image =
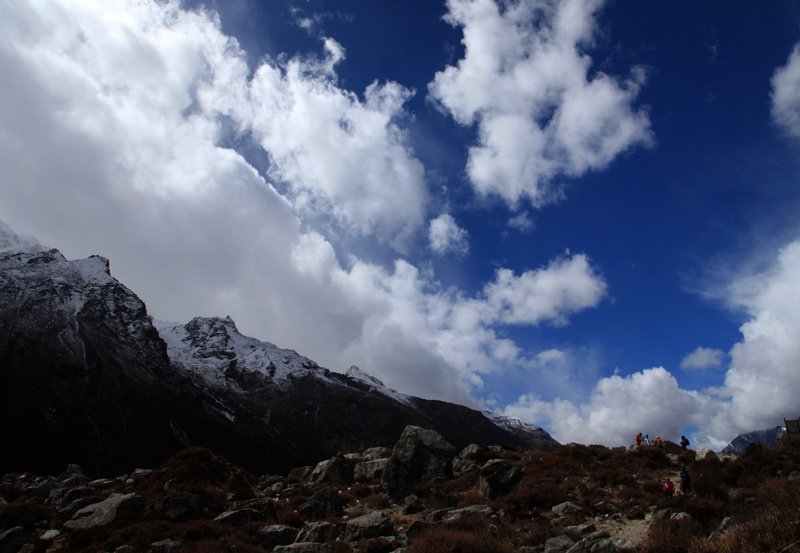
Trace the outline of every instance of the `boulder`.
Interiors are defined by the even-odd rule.
[[[564,516],[568,514],[576,513],[584,510],[582,506],[570,501],[568,501],[552,507],[551,511],[555,514],[559,516]]]
[[[507,461],[499,459],[489,460],[481,469],[479,477],[479,489],[482,496],[489,499],[494,499],[507,494],[520,479],[522,474],[519,468]]]
[[[362,455],[362,461],[372,461],[382,459],[388,459],[391,454],[391,450],[389,448],[380,446],[381,447],[372,447],[365,450]]]
[[[391,535],[393,531],[393,525],[390,519],[382,512],[376,511],[355,518],[348,521],[345,526],[343,539],[348,542],[357,541],[364,538],[372,538]]]
[[[151,543],[150,546],[149,553],[170,553],[176,550],[182,546],[182,542],[176,540],[168,539],[163,539]]]
[[[144,502],[141,496],[133,493],[127,494],[113,494],[106,500],[84,507],[76,512],[72,519],[68,521],[64,524],[64,528],[71,530],[86,529],[109,524],[115,520],[120,513],[125,512],[135,512],[140,510],[144,507]]]
[[[332,549],[329,545],[322,543],[310,543],[305,542],[301,543],[296,543],[288,545],[281,545],[277,546],[273,549],[273,553],[332,553]]]
[[[313,467],[307,466],[302,466],[290,470],[287,476],[287,482],[302,482],[307,480],[313,469]]]
[[[148,503],[148,510],[158,512],[160,516],[172,521],[185,521],[200,518],[205,516],[205,507],[203,499],[199,496],[192,493],[170,490],[165,493],[157,496]]]
[[[287,545],[294,542],[298,534],[298,530],[290,526],[279,524],[265,525],[257,530],[257,537],[262,546],[268,550],[280,545]]]
[[[316,483],[323,482],[331,484],[348,485],[352,484],[354,475],[354,463],[343,457],[337,456],[317,464],[308,477],[309,483]]]
[[[337,526],[331,523],[323,521],[313,522],[306,525],[298,532],[294,541],[296,543],[325,543],[333,541],[339,537],[339,532]]]
[[[368,461],[363,461],[356,464],[354,470],[354,481],[359,482],[367,482],[375,480],[379,480],[382,476],[388,461],[387,457]]]
[[[384,470],[382,481],[386,486],[391,497],[396,500],[401,500],[411,492],[415,484],[450,477],[451,473],[451,463],[456,451],[454,447],[435,431],[415,426],[407,426],[394,447]]]
[[[251,522],[261,519],[260,513],[256,509],[244,508],[225,511],[214,518],[214,520],[220,522],[234,526],[243,526]]]
[[[297,508],[297,511],[307,519],[317,519],[335,516],[341,516],[343,510],[344,502],[335,488],[329,487],[320,490],[315,493],[306,501]]]
[[[407,496],[404,500],[404,508],[403,510],[404,514],[413,514],[418,513],[423,511],[424,509],[417,495],[412,495]]]
[[[547,539],[543,552],[544,553],[566,553],[569,549],[575,545],[575,541],[566,535],[562,535]]]
[[[435,526],[433,523],[422,520],[415,520],[410,524],[405,533],[406,540],[410,542],[417,538],[423,533]]]
[[[488,519],[495,513],[494,509],[486,505],[472,505],[464,508],[448,510],[443,511],[443,515],[441,517],[440,521],[459,521],[469,519]]]
[[[453,476],[457,476],[468,471],[477,471],[495,455],[489,447],[476,444],[470,444],[463,449],[453,460],[452,465]]]

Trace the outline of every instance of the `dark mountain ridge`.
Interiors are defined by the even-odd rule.
[[[197,318],[184,325],[162,323],[156,328],[141,299],[110,275],[108,260],[97,256],[69,262],[57,249],[46,250],[32,242],[19,239],[6,227],[0,227],[0,376],[0,472],[30,471],[55,474],[69,463],[80,463],[89,474],[110,475],[159,464],[185,446],[206,446],[254,472],[283,472],[294,466],[311,464],[340,452],[393,444],[407,424],[435,429],[457,447],[476,442],[551,449],[558,444],[542,429],[518,421],[487,415],[460,405],[403,396],[354,367],[347,375],[332,372],[293,352],[241,335],[230,318]]]

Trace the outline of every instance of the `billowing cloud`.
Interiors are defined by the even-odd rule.
[[[453,217],[449,213],[444,213],[430,221],[428,236],[431,250],[438,254],[444,254],[450,252],[462,255],[466,254],[469,249],[468,238],[468,234],[466,230],[458,226]]]
[[[792,135],[800,138],[800,44],[796,44],[785,65],[777,69],[772,78],[772,116],[774,121]]]
[[[560,176],[572,177],[603,168],[626,149],[651,141],[649,118],[644,111],[635,111],[632,105],[644,80],[643,70],[634,67],[629,78],[620,81],[600,71],[590,73],[591,59],[583,51],[593,38],[595,14],[602,1],[569,0],[557,2],[547,0],[502,2],[500,6],[492,0],[448,0],[447,22],[463,29],[464,59],[437,74],[429,86],[430,96],[461,125],[478,124],[479,144],[470,148],[467,171],[472,185],[480,194],[497,194],[513,205],[525,197],[537,206],[559,196],[553,182]]]
[[[495,281],[485,288],[488,301],[499,320],[507,324],[521,324],[536,325],[543,321],[549,321],[556,325],[566,324],[568,315],[597,305],[606,293],[607,287],[603,278],[596,274],[584,254],[578,254],[568,258],[560,258],[551,262],[547,268],[527,271],[517,277],[508,269],[497,270]]]
[[[684,425],[693,424],[704,426],[713,412],[711,403],[708,397],[700,393],[681,389],[673,376],[665,368],[657,367],[638,372],[626,377],[616,376],[600,379],[586,402],[580,405],[567,400],[542,401],[533,394],[525,394],[505,410],[507,414],[533,420],[548,420],[548,430],[561,442],[598,443],[613,445],[627,445],[633,443],[633,437],[638,432],[649,433],[652,439],[659,434],[665,439],[675,440],[682,433]]]
[[[627,445],[635,432],[641,431],[674,439],[689,425],[700,429],[693,440],[697,445],[721,448],[739,433],[773,427],[785,418],[798,417],[797,397],[800,393],[800,341],[796,340],[800,332],[800,238],[782,248],[768,271],[737,277],[728,288],[728,299],[734,306],[747,312],[749,318],[740,328],[743,337],[730,351],[731,362],[726,372],[723,386],[714,390],[694,391],[681,388],[673,375],[661,367],[644,370],[625,377],[615,376],[600,379],[585,401],[544,401],[535,394],[524,394],[505,409],[508,414],[524,417],[544,425],[561,441],[595,441],[610,445]],[[722,359],[722,351],[700,348],[684,360],[695,357],[694,362]]]
[[[725,354],[722,350],[711,348],[699,347],[683,358],[680,364],[680,369],[705,369],[717,367],[722,364]]]
[[[500,332],[504,324],[563,324],[569,316],[600,301],[605,285],[583,255],[566,257],[518,276],[503,268],[492,282],[472,296],[442,286],[434,276],[399,258],[387,268],[354,255],[326,232],[333,226],[350,241],[373,232],[398,243],[424,223],[424,169],[407,147],[399,120],[410,91],[394,83],[372,84],[361,97],[338,86],[335,71],[345,52],[336,41],[325,40],[323,55],[270,60],[251,71],[237,42],[223,33],[213,12],[183,10],[178,3],[141,0],[76,1],[33,0],[0,4],[0,72],[8,77],[0,91],[0,219],[75,258],[98,252],[111,258],[112,273],[141,295],[156,318],[183,321],[197,315],[231,315],[245,333],[298,350],[336,371],[356,364],[403,392],[466,402],[482,387],[482,376],[500,367],[524,362],[525,352]],[[260,175],[233,146],[253,136],[270,159],[269,175]]]

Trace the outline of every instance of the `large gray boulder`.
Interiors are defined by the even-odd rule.
[[[308,519],[317,519],[341,515],[343,511],[344,502],[335,488],[329,487],[320,490],[315,493],[306,501],[296,509],[299,513]]]
[[[325,543],[333,541],[339,537],[339,531],[336,525],[325,521],[312,522],[304,526],[295,537],[295,543]]]
[[[451,477],[451,463],[456,453],[456,449],[439,434],[434,431],[415,426],[407,426],[395,445],[384,471],[382,481],[393,499],[400,500],[411,493],[415,484]]]
[[[309,476],[307,480],[311,483],[325,482],[330,484],[351,485],[353,481],[355,463],[351,460],[338,456],[330,458],[317,464]]]
[[[494,499],[507,494],[520,479],[522,474],[519,468],[507,461],[500,459],[489,460],[481,469],[479,477],[479,490],[482,496],[489,499]]]
[[[360,462],[355,465],[354,474],[354,480],[357,482],[368,482],[380,479],[389,461],[388,457],[374,460]]]
[[[71,520],[67,521],[63,527],[70,530],[84,529],[107,525],[114,521],[118,515],[123,512],[135,512],[143,508],[144,502],[141,496],[133,493],[127,494],[113,494],[107,499],[101,502],[89,505],[77,511]]]
[[[393,531],[393,525],[390,519],[382,512],[376,511],[355,518],[347,522],[344,531],[344,540],[350,542],[359,540],[363,538],[372,538],[391,535]]]
[[[469,444],[455,457],[452,463],[452,470],[455,477],[465,472],[472,471],[477,471],[487,462],[495,456],[493,451],[487,446],[476,444]]]
[[[298,530],[290,526],[281,524],[265,525],[258,529],[257,533],[257,537],[262,546],[269,550],[279,545],[287,545],[293,543],[298,534]]]

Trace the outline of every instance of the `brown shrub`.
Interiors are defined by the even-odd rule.
[[[364,504],[371,509],[376,510],[382,509],[386,508],[390,506],[391,502],[390,498],[385,494],[372,494],[364,499]]]
[[[705,531],[703,527],[695,521],[687,519],[683,520],[664,519],[655,522],[649,527],[647,535],[643,542],[637,548],[637,553],[687,553],[694,539],[704,535]]]
[[[509,544],[501,542],[494,537],[484,534],[476,534],[443,526],[432,529],[420,535],[407,549],[408,553],[512,553],[513,549]]]
[[[371,539],[363,539],[359,540],[357,550],[360,553],[390,553],[396,549],[398,545],[384,538],[373,538]]]

